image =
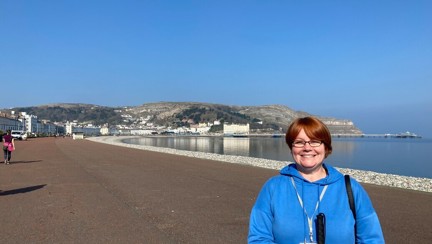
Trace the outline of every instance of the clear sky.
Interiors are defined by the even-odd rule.
[[[231,105],[259,105],[278,104],[317,115],[352,120],[364,133],[395,133],[411,131],[432,139],[432,0],[383,0],[341,1],[325,0],[306,1],[280,0],[271,1],[239,0],[167,0],[163,1],[127,0],[42,0],[0,0],[0,108],[32,106],[54,103],[86,103],[107,106],[133,106],[151,102],[167,101],[180,102],[186,101],[216,103]]]

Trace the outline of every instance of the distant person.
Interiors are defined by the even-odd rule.
[[[248,243],[290,243],[294,244],[305,243],[360,243],[385,243],[380,223],[367,192],[354,178],[350,180],[352,188],[355,209],[351,211],[344,175],[331,166],[323,162],[332,151],[331,138],[330,132],[323,122],[313,117],[298,118],[290,125],[286,134],[286,142],[291,151],[295,163],[288,165],[281,170],[279,175],[273,177],[266,182],[260,192],[251,213],[248,239]]]
[[[3,136],[2,140],[3,142],[4,159],[4,163],[6,164],[10,164],[11,156],[13,150],[15,150],[14,138],[13,138],[11,134],[11,130],[7,130],[7,134]]]

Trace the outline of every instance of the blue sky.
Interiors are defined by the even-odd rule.
[[[180,102],[189,101],[239,105],[257,105],[280,104],[313,114],[352,120],[364,133],[400,133],[408,130],[432,139],[432,0],[355,1],[249,1],[199,0],[166,1],[122,0],[59,1],[55,0],[33,1],[1,0],[0,5],[0,81],[2,88],[0,103],[1,108],[31,106],[61,102],[94,104],[108,106],[133,106],[151,102],[168,101]]]

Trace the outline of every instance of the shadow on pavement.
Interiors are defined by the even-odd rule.
[[[21,188],[10,190],[4,191],[0,191],[0,196],[11,195],[23,193],[25,193],[40,189],[46,186],[46,184],[42,184],[44,185],[39,185],[27,187]]]
[[[25,163],[31,163],[42,162],[42,160],[32,160],[28,161],[11,161],[10,164],[14,164]]]

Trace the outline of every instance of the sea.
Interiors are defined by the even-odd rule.
[[[327,163],[337,167],[371,171],[382,173],[425,178],[432,178],[432,158],[430,154],[432,151],[432,139],[418,138],[375,138],[364,137],[360,138],[332,138],[333,152],[325,161]],[[275,138],[271,137],[242,137],[186,136],[165,136],[163,137],[142,137],[127,139],[123,141],[127,143],[141,145],[171,148],[181,150],[195,151],[220,154],[225,155],[234,155],[267,159],[293,162],[290,150],[286,144],[284,137]]]

